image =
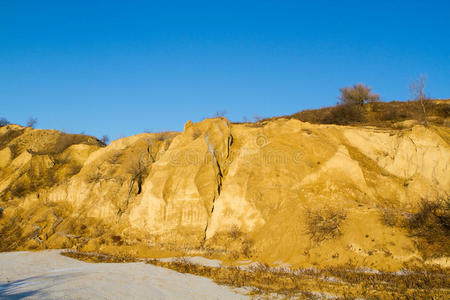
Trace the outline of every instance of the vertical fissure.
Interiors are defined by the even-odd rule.
[[[216,198],[217,199],[220,195],[222,190],[223,181],[223,177],[224,171],[219,162],[211,145],[210,144],[207,136],[205,136],[206,141],[208,145],[208,148],[217,168],[217,172],[216,176],[217,186],[216,190],[217,194],[214,195],[212,201],[212,205],[211,209],[204,231],[202,246],[203,246],[206,241],[207,235],[207,231],[214,211]],[[229,157],[230,153],[230,148],[233,142],[233,137],[230,133],[227,139],[227,158]]]

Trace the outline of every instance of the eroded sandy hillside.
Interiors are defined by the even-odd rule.
[[[442,213],[450,195],[450,128],[434,125],[427,128],[420,125],[408,126],[407,122],[397,129],[327,125],[314,125],[296,120],[278,119],[255,124],[232,124],[222,117],[196,123],[188,122],[182,133],[146,133],[114,141],[107,148],[95,138],[10,125],[0,128],[0,250],[58,248],[76,248],[82,251],[94,251],[137,256],[151,256],[182,253],[210,255],[235,261],[256,260],[274,264],[288,264],[305,267],[348,264],[391,270],[402,268],[405,264],[439,263],[448,266],[449,237],[427,238],[427,232],[411,225],[424,205],[423,200],[441,205],[432,211]],[[447,234],[448,226],[426,222],[427,229],[434,228],[429,236]]]

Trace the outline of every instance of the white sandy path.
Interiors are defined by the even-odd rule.
[[[170,270],[143,263],[87,263],[60,255],[58,250],[35,252],[16,252],[0,253],[0,299],[117,299],[247,299],[244,295],[238,294],[229,287],[217,285],[209,279],[188,274],[183,274]]]

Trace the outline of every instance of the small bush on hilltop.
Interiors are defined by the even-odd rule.
[[[361,83],[353,85],[352,87],[345,87],[340,89],[341,94],[339,98],[342,104],[357,104],[361,106],[368,102],[380,101],[380,97],[378,94],[371,92],[371,87],[365,85]]]

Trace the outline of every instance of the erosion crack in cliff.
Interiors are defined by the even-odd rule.
[[[213,196],[211,210],[207,220],[204,232],[202,244],[203,246],[206,240],[209,224],[214,211],[216,199],[220,196],[222,189],[224,172],[225,170],[221,166],[219,161],[216,156],[215,152],[209,140],[206,134],[205,138],[212,160],[214,161],[217,168],[216,180],[217,184],[217,189],[216,187],[217,195]],[[226,150],[227,152],[226,157],[228,160],[230,153],[230,148],[233,143],[233,137],[230,132],[227,138],[227,146]]]

